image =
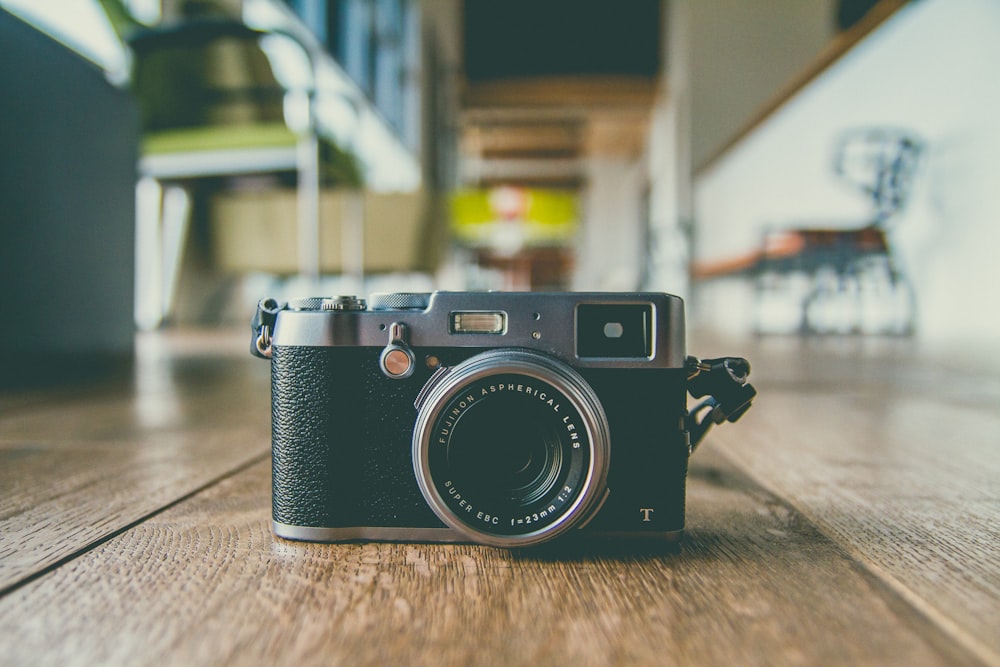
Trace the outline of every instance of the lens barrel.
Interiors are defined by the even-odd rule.
[[[525,546],[547,541],[585,522],[593,514],[606,494],[606,480],[610,453],[608,420],[597,396],[584,379],[565,363],[533,351],[501,349],[481,353],[433,377],[422,392],[413,437],[413,463],[418,485],[430,507],[444,523],[475,542],[497,546]]]

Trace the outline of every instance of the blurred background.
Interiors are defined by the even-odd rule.
[[[911,336],[948,345],[972,345],[1000,334],[993,287],[1000,236],[1000,4],[993,0],[636,0],[624,4],[586,0],[51,0],[0,0],[0,114],[0,271],[15,373],[43,362],[130,355],[137,330],[245,325],[259,297],[431,290],[656,290],[684,296],[691,326],[738,336]]]

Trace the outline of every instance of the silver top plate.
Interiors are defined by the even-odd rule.
[[[347,347],[384,347],[389,340],[389,328],[394,323],[404,324],[408,333],[407,345],[414,347],[526,348],[552,355],[576,367],[645,368],[684,368],[686,355],[683,301],[679,297],[663,293],[583,293],[433,292],[428,295],[426,308],[387,309],[350,311],[284,310],[278,315],[273,342],[274,346]],[[649,356],[608,358],[578,355],[577,325],[578,309],[580,305],[649,305],[652,310]],[[505,313],[506,329],[503,333],[464,334],[451,332],[452,313],[469,311]]]

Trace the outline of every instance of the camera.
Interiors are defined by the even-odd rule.
[[[683,301],[665,293],[569,293],[435,292],[375,294],[368,301],[355,297],[308,298],[282,302],[261,300],[252,324],[251,352],[271,360],[273,521],[274,534],[287,539],[328,542],[351,541],[471,542],[504,547],[532,546],[570,534],[678,539],[684,527],[686,473],[691,450],[710,425],[726,420],[736,421],[756,394],[746,380],[750,367],[743,359],[701,360],[686,356]],[[689,411],[687,393],[707,398]]]

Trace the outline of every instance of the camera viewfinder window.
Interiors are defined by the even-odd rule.
[[[580,304],[577,309],[577,357],[582,358],[650,358],[652,354],[652,306],[647,304],[610,305],[606,304]]]

